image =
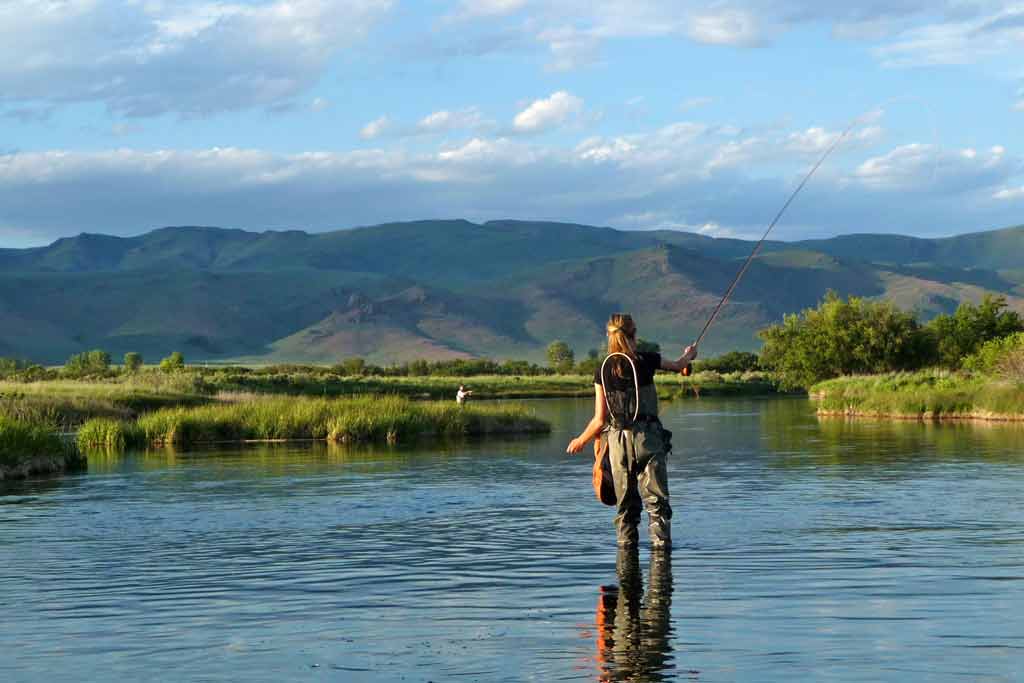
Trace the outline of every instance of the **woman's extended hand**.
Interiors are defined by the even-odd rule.
[[[690,362],[696,358],[698,353],[696,345],[690,345],[685,348],[681,361],[684,362]]]
[[[570,442],[567,447],[566,452],[570,454],[575,454],[581,452],[584,448],[587,442],[581,438],[577,437]]]

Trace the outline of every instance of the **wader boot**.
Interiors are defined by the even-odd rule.
[[[671,543],[671,509],[668,489],[666,455],[670,447],[666,432],[657,419],[657,394],[653,384],[640,388],[640,415],[644,416],[628,429],[616,427],[614,422],[607,432],[610,462],[614,481],[617,503],[616,527],[618,544],[626,547],[637,544],[641,510],[646,508],[649,518],[649,531],[652,548],[667,549]]]

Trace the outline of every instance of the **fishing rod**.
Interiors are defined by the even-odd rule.
[[[770,223],[762,236],[732,281],[729,287],[705,324],[699,336],[692,346],[698,347],[718,315],[733,293],[736,287],[758,253],[766,239],[788,208],[811,178],[825,161],[839,145],[853,130],[864,117],[858,117],[851,122],[838,138],[834,140],[794,190]],[[689,364],[680,371],[686,377],[693,372]]]

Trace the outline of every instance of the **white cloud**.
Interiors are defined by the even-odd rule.
[[[1024,199],[1024,186],[1014,187],[1003,188],[997,191],[992,195],[994,199],[1012,201]]]
[[[295,227],[315,230],[441,215],[482,219],[543,217],[633,228],[665,227],[721,235],[757,235],[805,170],[808,154],[792,150],[794,139],[816,151],[835,134],[817,125],[800,131],[762,128],[756,136],[712,125],[683,121],[630,135],[588,138],[576,145],[542,144],[527,136],[488,137],[480,134],[425,150],[428,143],[394,138],[388,148],[279,154],[257,149],[59,151],[0,154],[0,226],[19,226],[22,242],[84,231],[131,233],[159,224],[216,224],[257,229]],[[949,150],[926,145],[905,145],[882,151],[852,168],[837,155],[813,180],[780,227],[779,237],[819,235],[854,230],[931,234],[1017,223],[1024,186],[1020,160],[1004,148]]]
[[[582,99],[564,91],[559,91],[554,93],[548,98],[536,100],[517,115],[513,122],[514,130],[523,133],[539,133],[565,124],[570,118],[578,115],[582,112],[584,103]]]
[[[371,140],[382,136],[392,125],[391,119],[385,115],[371,121],[366,124],[360,131],[360,137],[365,140]]]
[[[422,118],[416,125],[415,129],[417,133],[430,134],[445,133],[458,130],[474,130],[489,127],[494,124],[485,118],[477,107],[469,107],[464,109],[455,111],[441,110],[434,112]]]
[[[762,40],[758,19],[752,14],[743,10],[731,9],[723,9],[716,11],[702,12],[694,15],[691,19],[688,35],[695,41],[701,43],[719,45],[752,46],[759,44]]]
[[[483,17],[504,16],[518,11],[526,6],[528,0],[461,0],[460,5],[460,9],[456,16],[465,17]]]
[[[944,192],[961,193],[981,188],[992,187],[1004,182],[1020,170],[1020,160],[1010,157],[1003,146],[994,146],[982,152],[971,148],[955,151],[947,151],[933,145],[921,144],[910,144],[897,147],[885,155],[871,158],[863,162],[856,170],[854,176],[866,187],[877,190],[912,192]]]
[[[332,55],[357,43],[390,8],[394,0],[255,0],[243,3],[202,0],[151,1],[93,0],[7,0],[0,4],[0,103],[30,102],[55,104],[98,102],[124,116],[152,116],[170,112],[193,116],[246,108],[279,106],[310,88],[322,73]]]
[[[839,131],[827,131],[821,127],[813,127],[803,131],[799,131],[789,134],[786,147],[795,152],[807,154],[820,154],[830,147],[843,134]],[[845,146],[862,146],[866,144],[875,144],[883,135],[883,129],[876,125],[868,125],[852,130],[844,142]]]

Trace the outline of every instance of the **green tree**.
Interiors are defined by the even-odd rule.
[[[409,375],[414,376],[426,376],[430,374],[430,363],[426,360],[420,358],[409,363],[408,368]]]
[[[16,359],[0,357],[0,377],[6,377],[17,373],[25,368],[26,366],[25,362]]]
[[[747,372],[758,370],[760,366],[759,355],[750,352],[732,351],[717,357],[695,362],[695,371],[712,371],[720,373]]]
[[[160,369],[164,372],[176,372],[184,369],[185,365],[184,357],[182,353],[176,351],[160,361]]]
[[[108,373],[111,360],[110,354],[105,351],[99,349],[95,349],[90,351],[72,355],[65,363],[64,370],[66,374],[73,376],[102,375]]]
[[[361,376],[367,373],[368,370],[366,362],[363,358],[356,357],[344,359],[341,364],[337,366],[340,371],[339,374],[347,376]]]
[[[774,372],[785,389],[806,388],[819,381],[842,375],[914,369],[928,362],[931,355],[928,340],[913,315],[899,310],[887,302],[875,302],[856,297],[843,300],[831,291],[817,308],[785,316],[782,325],[774,325],[758,332],[764,344],[759,363]]]
[[[124,355],[123,364],[125,371],[132,373],[136,372],[143,366],[143,357],[138,352],[129,352]]]
[[[547,348],[547,358],[550,366],[558,372],[564,373],[572,371],[575,357],[574,352],[564,341],[556,340],[550,343]]]
[[[949,368],[959,368],[966,358],[975,353],[988,341],[1005,337],[1017,332],[1024,331],[1024,321],[1018,313],[1006,310],[1007,304],[1005,297],[986,295],[978,306],[968,302],[960,305],[952,315],[938,315],[926,326],[933,339],[939,364]]]
[[[578,362],[576,366],[576,372],[581,375],[588,376],[594,375],[602,360],[598,350],[593,348],[588,350],[586,358]]]

